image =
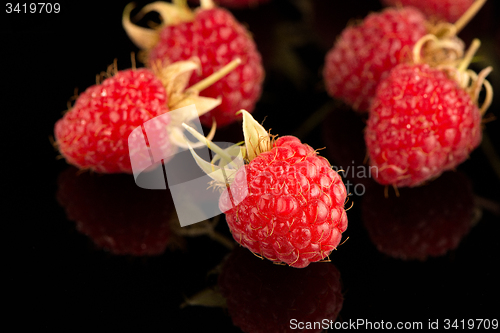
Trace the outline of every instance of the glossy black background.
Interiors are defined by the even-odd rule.
[[[56,160],[57,153],[50,144],[54,124],[66,107],[66,102],[77,86],[81,90],[95,83],[95,74],[103,70],[117,57],[120,70],[130,66],[130,51],[137,51],[121,27],[121,14],[125,4],[88,1],[64,6],[60,14],[5,14],[2,8],[2,64],[7,72],[2,81],[2,119],[3,221],[5,291],[9,311],[6,316],[15,319],[18,326],[57,328],[87,327],[116,330],[125,328],[165,330],[175,332],[195,332],[211,328],[226,332],[239,332],[223,309],[198,307],[178,308],[184,298],[216,283],[216,278],[206,275],[230,251],[205,237],[188,239],[186,251],[168,251],[161,256],[146,258],[116,256],[96,248],[88,238],[76,231],[74,222],[67,219],[64,209],[56,202],[57,176],[69,166],[62,160]],[[349,212],[348,241],[330,256],[341,275],[345,300],[338,319],[346,321],[361,318],[373,321],[423,321],[441,319],[498,318],[499,279],[498,266],[500,221],[498,215],[485,211],[481,220],[453,252],[422,262],[396,260],[378,252],[370,240],[360,218],[360,197],[354,197],[354,206]],[[263,55],[267,73],[263,96],[253,116],[260,122],[267,116],[264,124],[276,134],[293,134],[313,112],[330,100],[322,89],[320,70],[326,52],[337,35],[350,19],[363,17],[370,11],[381,9],[379,1],[358,1],[354,4],[337,1],[317,0],[310,3],[317,13],[308,22],[294,1],[276,0],[257,9],[234,11],[237,18],[248,24]],[[489,80],[500,91],[498,71],[500,54],[499,4],[492,0],[463,32],[462,36],[468,44],[473,36],[481,38],[488,58],[486,64],[497,65]],[[498,203],[500,199],[500,183],[482,150],[478,148],[459,169],[471,179],[475,193]],[[317,126],[301,139],[316,148],[326,146],[321,137],[322,126]],[[485,125],[498,153],[500,140],[498,120]],[[302,72],[276,65],[283,55],[294,57]],[[269,32],[284,26],[293,26],[290,32],[276,36]],[[489,112],[499,117],[499,104],[496,98]],[[220,232],[231,237],[223,219],[218,228]],[[234,133],[239,127],[235,125],[224,131]]]

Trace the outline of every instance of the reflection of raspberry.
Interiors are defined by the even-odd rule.
[[[464,175],[454,172],[447,172],[434,182],[422,187],[401,189],[399,197],[393,195],[388,198],[384,198],[384,188],[380,186],[370,187],[363,198],[362,205],[362,217],[371,239],[378,249],[385,254],[402,259],[416,259],[423,260],[430,257],[443,255],[450,250],[455,249],[463,238],[469,231],[473,220],[474,200],[471,183]]]
[[[408,6],[412,6],[417,8],[430,18],[433,18],[453,23],[468,9],[475,0],[381,0],[385,5],[394,6],[399,5]]]
[[[329,255],[339,244],[343,233],[347,227],[347,218],[344,206],[347,196],[345,187],[339,175],[333,170],[326,159],[318,156],[310,146],[301,143],[299,139],[289,136],[284,136],[275,141],[273,148],[257,156],[247,165],[238,170],[229,195],[227,190],[222,194],[219,204],[221,210],[226,213],[226,219],[235,240],[255,253],[275,262],[283,262],[293,267],[299,268],[308,266],[310,262],[318,261]],[[243,201],[234,206],[234,199],[245,196]]]
[[[143,189],[136,185],[134,179],[131,175],[118,174],[112,175],[99,175],[88,173],[78,174],[78,170],[72,167],[60,174],[58,181],[59,186],[57,194],[57,199],[66,212],[68,219],[76,222],[76,226],[78,231],[90,237],[97,246],[118,255],[158,255],[164,252],[171,238],[169,223],[174,207],[168,191],[155,191]]]
[[[481,140],[481,113],[469,94],[443,71],[424,64],[415,65],[401,64],[392,70],[388,78],[380,83],[370,113],[365,135],[371,165],[379,168],[375,179],[381,184],[392,184],[398,186],[416,186],[427,180],[438,176],[444,171],[454,168],[468,157],[470,152],[478,146]]]
[[[303,270],[295,270],[288,267],[274,265],[267,261],[260,260],[242,248],[236,248],[224,264],[218,280],[218,285],[225,300],[234,325],[238,326],[243,332],[294,332],[290,325],[292,319],[302,322],[321,322],[322,320],[335,321],[341,309],[343,302],[343,297],[341,292],[340,273],[333,265],[329,263],[314,265]],[[304,330],[308,332],[319,332],[323,330],[317,328]]]
[[[260,95],[264,72],[260,55],[253,40],[246,29],[234,18],[230,12],[221,8],[202,9],[195,12],[193,20],[165,26],[160,32],[158,43],[149,51],[149,65],[154,66],[158,61],[170,63],[191,58],[195,56],[200,59],[202,69],[199,74],[193,73],[190,83],[191,85],[212,74],[231,61],[237,58],[241,59],[241,65],[228,75],[203,91],[200,95],[215,98],[222,97],[222,103],[212,111],[200,117],[201,123],[209,127],[212,123],[212,117],[215,117],[218,126],[225,126],[239,118],[234,113],[242,108],[252,112]]]
[[[54,132],[59,151],[69,163],[83,169],[90,169],[98,172],[109,173],[132,173],[128,144],[128,137],[133,130],[147,121],[168,111],[167,103],[168,97],[161,81],[148,69],[118,71],[114,76],[106,79],[100,84],[92,86],[80,95],[71,109],[56,123]],[[169,140],[160,143],[168,150]],[[169,118],[162,117],[165,122]]]
[[[323,74],[327,92],[333,97],[340,98],[355,109],[362,111],[367,111],[379,81],[387,76],[389,71],[397,64],[410,59],[412,49],[415,43],[427,33],[425,18],[421,12],[414,8],[389,8],[379,13],[372,13],[365,18],[362,23],[356,26],[350,26],[345,29],[334,46],[328,53],[325,60],[325,66]]]

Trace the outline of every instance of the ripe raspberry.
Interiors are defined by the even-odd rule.
[[[235,240],[256,254],[277,263],[283,262],[293,267],[301,268],[326,257],[340,244],[341,234],[347,229],[347,218],[344,206],[347,196],[346,189],[338,173],[332,170],[330,163],[324,158],[319,156],[311,147],[292,136],[284,136],[272,142],[269,134],[246,110],[241,110],[243,117],[243,129],[245,140],[245,147],[234,146],[224,150],[207,140],[195,130],[184,124],[185,128],[201,141],[207,142],[207,146],[217,153],[211,163],[204,161],[191,149],[192,154],[200,167],[214,179],[215,184],[225,188],[219,200],[219,209],[226,214],[226,220]],[[240,166],[232,159],[243,151],[246,164]],[[230,164],[217,166],[214,162],[220,159]],[[235,154],[230,153],[233,148],[237,148]]]
[[[446,172],[440,178],[426,186],[401,189],[399,197],[393,195],[388,198],[384,198],[384,188],[380,186],[369,187],[362,201],[362,218],[372,241],[381,252],[393,257],[406,260],[416,259],[424,260],[430,257],[440,256],[457,247],[461,241],[468,233],[474,221],[474,197],[471,183],[467,177],[457,172]]]
[[[243,108],[252,111],[261,93],[264,72],[261,57],[252,38],[246,29],[225,9],[213,7],[210,0],[207,5],[202,2],[202,7],[192,13],[186,8],[178,8],[172,7],[166,10],[164,16],[169,17],[176,10],[182,13],[181,18],[162,27],[158,32],[157,41],[149,35],[135,35],[128,17],[130,13],[130,8],[124,12],[124,26],[132,40],[140,47],[147,49],[149,66],[155,66],[159,63],[164,64],[188,59],[194,56],[200,58],[202,70],[198,73],[192,73],[190,84],[195,84],[213,73],[229,62],[237,58],[241,59],[241,65],[228,75],[203,91],[202,95],[215,98],[222,96],[222,103],[209,113],[200,117],[201,123],[207,126],[211,125],[214,116],[218,126],[225,126],[239,118],[234,115],[235,111]]]
[[[167,104],[168,98],[161,81],[149,69],[130,69],[118,72],[113,76],[106,79],[101,83],[90,87],[78,97],[73,107],[55,125],[55,136],[57,145],[60,152],[65,158],[67,162],[82,169],[90,169],[98,172],[109,173],[117,173],[121,172],[132,173],[128,144],[128,137],[134,128],[142,125],[146,121],[169,111]],[[167,150],[171,148],[168,140],[164,140],[162,145]],[[169,124],[165,121],[165,126]]]
[[[292,331],[290,324],[292,319],[305,323],[318,322],[324,320],[335,321],[343,305],[343,297],[341,289],[340,273],[333,264],[314,265],[304,270],[297,270],[282,266],[274,265],[269,262],[260,260],[242,248],[236,248],[225,261],[218,279],[218,287],[225,299],[229,313],[235,326],[239,327],[242,331],[254,333],[263,332],[287,332]],[[315,327],[303,331],[312,332],[321,332],[322,328]]]
[[[286,136],[278,139],[270,151],[262,153],[237,172],[234,182],[231,186],[231,195],[226,189],[221,196],[219,204],[221,211],[225,212],[227,222],[235,240],[253,252],[275,262],[283,262],[293,267],[301,268],[326,257],[340,244],[341,236],[347,227],[347,217],[344,208],[347,193],[340,177],[332,168],[326,159],[318,156],[310,146],[303,144],[296,137]],[[230,196],[238,196],[242,191],[247,197],[234,207]],[[247,184],[249,189],[245,193]]]
[[[117,255],[128,255],[141,256],[162,254],[173,239],[170,224],[175,216],[174,206],[169,192],[146,190],[136,186],[133,176],[124,174],[102,175],[87,173],[79,174],[77,168],[71,167],[60,174],[58,182],[57,200],[65,210],[68,219],[76,222],[76,227],[79,232],[90,237],[96,246]]]
[[[462,16],[472,4],[476,0],[405,0],[382,0],[383,5],[394,6],[400,5],[405,6],[412,6],[422,11],[427,17],[448,22],[454,22]]]
[[[200,66],[194,59],[189,61],[183,61],[161,68],[156,72],[146,69],[130,69],[122,71],[116,71],[116,63],[108,68],[108,76],[114,71],[115,75],[106,79],[101,83],[90,87],[78,97],[73,107],[55,125],[56,144],[61,154],[66,158],[67,162],[80,168],[105,173],[132,173],[131,159],[137,168],[146,169],[151,165],[150,153],[136,147],[143,147],[145,138],[140,131],[133,131],[151,119],[156,118],[153,123],[148,123],[146,143],[149,147],[148,139],[154,141],[153,155],[163,156],[163,162],[167,162],[179,146],[185,146],[185,141],[176,135],[177,129],[182,121],[189,121],[209,111],[220,104],[220,100],[197,96],[199,91],[233,69],[238,64],[238,60],[233,61],[195,87],[184,90],[188,82],[190,73]],[[172,121],[168,111],[192,104],[196,107],[197,114],[188,113],[178,117]],[[157,166],[161,163],[157,161],[153,166]]]
[[[367,111],[379,81],[385,78],[393,67],[398,64],[411,59],[411,51],[415,43],[428,32],[424,15],[417,9],[410,7],[403,8],[389,8],[379,13],[369,14],[360,25],[347,27],[332,48],[326,55],[323,73],[327,92],[333,97],[341,99],[355,109],[361,111]]]
[[[392,70],[389,76],[380,83],[370,113],[365,134],[365,139],[370,159],[370,164],[379,168],[375,178],[380,184],[392,184],[398,186],[416,186],[439,175],[444,171],[455,167],[466,159],[472,150],[478,146],[481,140],[481,112],[469,93],[463,88],[443,70],[432,68],[425,64],[400,64]],[[479,93],[476,82],[473,89],[475,94]]]

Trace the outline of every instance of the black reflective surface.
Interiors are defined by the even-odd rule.
[[[394,327],[398,321],[422,322],[424,329],[429,321],[465,319],[499,319],[499,286],[500,180],[490,157],[500,152],[500,127],[497,120],[484,124],[492,149],[483,145],[472,153],[469,160],[427,186],[416,189],[401,189],[399,199],[390,188],[390,200],[384,200],[384,188],[367,179],[346,173],[344,181],[351,184],[353,206],[348,212],[349,226],[342,239],[348,239],[330,255],[331,263],[318,263],[301,270],[271,265],[242,249],[231,251],[220,238],[232,239],[222,215],[210,237],[211,224],[201,224],[187,231],[177,225],[169,192],[137,189],[131,176],[81,174],[58,158],[50,142],[54,123],[60,118],[76,86],[81,91],[95,83],[95,76],[117,57],[120,70],[130,66],[130,52],[136,50],[121,28],[121,13],[126,3],[87,2],[62,6],[60,14],[2,14],[4,80],[2,85],[4,134],[2,143],[3,187],[2,205],[5,246],[6,315],[20,327],[111,330],[134,329],[143,331],[196,332],[212,330],[223,332],[276,332],[280,326],[290,328],[289,319],[306,320],[393,322]],[[320,152],[336,166],[362,165],[365,154],[362,134],[364,119],[327,96],[322,87],[321,70],[325,53],[350,19],[363,17],[370,11],[381,9],[379,1],[361,1],[351,4],[325,0],[305,1],[277,0],[255,9],[234,11],[235,17],[248,24],[262,54],[267,74],[262,97],[253,116],[278,135],[295,134]],[[483,42],[474,70],[493,65],[495,71],[488,77],[495,90],[500,92],[500,47],[499,4],[491,0],[461,34],[467,45],[476,36]],[[240,124],[220,129],[215,140],[241,141]],[[500,100],[495,97],[486,119],[500,116]],[[308,118],[317,120],[309,127]]]

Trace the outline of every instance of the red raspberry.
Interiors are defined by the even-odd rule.
[[[294,318],[297,322],[320,322],[324,320],[335,321],[343,305],[343,297],[341,289],[340,273],[333,264],[314,265],[304,270],[297,270],[282,266],[274,265],[269,262],[260,260],[242,248],[236,248],[224,263],[218,282],[219,288],[226,301],[228,311],[232,318],[234,325],[239,327],[242,331],[251,333],[266,332],[287,332],[294,331],[290,326]],[[322,328],[314,327],[315,328],[297,331],[321,332]]]
[[[443,171],[451,169],[462,163],[479,144],[481,140],[481,115],[480,110],[467,91],[463,88],[443,70],[432,68],[425,64],[400,64],[392,70],[389,76],[380,83],[370,113],[365,134],[365,139],[370,159],[370,164],[379,168],[375,178],[380,184],[392,184],[398,186],[415,186],[440,175]]]
[[[55,125],[55,136],[57,145],[60,152],[69,163],[83,169],[90,169],[98,172],[109,173],[132,173],[128,144],[128,137],[134,128],[142,125],[146,121],[169,111],[167,104],[168,98],[162,82],[149,69],[128,69],[117,73],[99,84],[90,87],[78,97],[73,107]],[[171,148],[168,140],[163,140],[162,145],[167,150]]]
[[[201,72],[192,74],[190,84],[194,84],[212,74],[231,61],[237,58],[241,59],[241,65],[225,77],[203,91],[201,95],[214,98],[223,97],[220,105],[210,112],[200,117],[201,123],[210,127],[214,116],[218,126],[225,126],[240,118],[233,113],[240,109],[246,109],[252,112],[261,93],[264,74],[261,57],[252,38],[249,33],[234,17],[229,11],[221,8],[212,8],[214,5],[203,6],[191,14],[187,8],[180,7],[176,9],[182,12],[183,17],[177,21],[169,23],[159,31],[157,43],[149,35],[143,36],[136,36],[130,31],[131,27],[130,20],[127,21],[129,10],[125,10],[125,19],[128,23],[124,25],[129,34],[139,47],[148,48],[148,64],[153,67],[159,63],[166,64],[197,57],[201,60]],[[166,16],[174,9],[167,9],[164,16]]]
[[[78,97],[73,107],[55,125],[56,144],[67,162],[80,168],[105,173],[132,173],[131,159],[134,161],[134,168],[145,170],[151,166],[151,153],[155,158],[154,167],[166,162],[173,156],[179,146],[185,145],[185,140],[178,138],[176,129],[182,121],[189,121],[209,111],[220,104],[220,100],[198,96],[200,90],[232,70],[238,63],[238,59],[227,65],[196,87],[185,89],[192,71],[199,68],[199,64],[194,60],[178,62],[154,72],[148,69],[130,69],[122,71],[116,71],[116,63],[108,68],[108,75],[115,71],[115,75],[106,79],[101,83],[90,87]],[[183,117],[177,117],[172,121],[168,111],[195,104],[197,114],[188,113]],[[146,137],[140,130],[142,125],[154,117],[156,121],[146,123]],[[155,143],[149,152],[141,147],[149,146],[149,140]]]
[[[226,214],[226,219],[233,236],[236,241],[257,255],[264,257],[276,263],[285,263],[293,267],[302,268],[313,262],[324,259],[339,245],[342,233],[347,229],[347,218],[344,206],[347,196],[346,189],[339,175],[325,158],[319,156],[311,147],[292,136],[285,136],[273,141],[269,133],[245,110],[240,110],[243,116],[244,148],[236,145],[223,149],[205,138],[190,126],[182,124],[187,130],[216,153],[210,163],[201,158],[191,148],[191,153],[200,167],[214,180],[210,186],[225,188],[219,200],[219,209]],[[242,165],[236,162],[242,162],[241,157],[247,164]]]
[[[458,172],[446,172],[440,178],[426,186],[401,189],[399,197],[393,195],[388,198],[384,198],[384,188],[380,186],[369,187],[362,201],[362,218],[371,239],[379,251],[395,258],[424,260],[430,257],[440,256],[457,247],[462,239],[467,235],[474,221],[474,197],[471,184],[468,178]]]
[[[327,92],[333,97],[341,99],[355,109],[361,111],[367,111],[379,82],[386,77],[391,69],[399,63],[410,60],[411,52],[415,43],[428,32],[424,15],[417,9],[410,7],[404,8],[389,8],[379,13],[369,14],[360,25],[347,27],[332,48],[326,55],[323,73]]]
[[[398,5],[415,7],[422,11],[427,17],[448,22],[454,22],[462,16],[472,4],[476,0],[382,0],[382,3],[389,6],[394,6]]]
[[[347,194],[345,187],[339,175],[333,170],[326,159],[317,155],[313,149],[295,137],[285,136],[275,141],[271,149],[258,155],[247,165],[239,169],[231,186],[231,194],[226,189],[221,196],[219,203],[221,211],[225,212],[227,222],[235,240],[253,252],[274,262],[283,262],[293,267],[301,268],[326,257],[339,245],[342,234],[347,229],[347,218],[344,206]],[[232,202],[239,197],[245,198],[235,206]]]
[[[162,254],[171,242],[173,236],[171,232],[170,220],[176,217],[172,200],[169,191],[154,191],[143,189],[137,186],[132,176],[123,174],[101,175],[86,173],[79,173],[76,168],[70,167],[59,175],[58,182],[57,200],[65,210],[68,219],[76,222],[76,227],[78,231],[90,237],[96,246],[117,255],[131,255],[138,256]]]

